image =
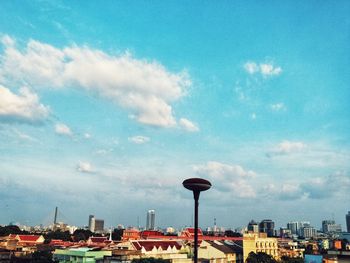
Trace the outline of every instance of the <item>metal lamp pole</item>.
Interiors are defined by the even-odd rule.
[[[191,178],[184,181],[183,182],[183,186],[187,189],[193,191],[193,193],[195,204],[194,210],[195,212],[194,226],[195,226],[194,247],[194,263],[198,263],[198,212],[199,200],[200,192],[208,190],[211,186],[210,182],[204,179],[200,178]]]

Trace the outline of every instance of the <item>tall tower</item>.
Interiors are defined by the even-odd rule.
[[[91,232],[94,232],[95,230],[95,220],[94,215],[89,215],[89,222],[88,227]]]
[[[54,225],[56,225],[57,221],[58,207],[55,208],[54,221]]]
[[[274,235],[274,223],[273,221],[269,219],[266,219],[262,221],[259,224],[259,232],[266,233],[267,233],[268,238],[269,237],[273,237]]]
[[[148,210],[147,215],[146,226],[146,230],[155,230],[155,210]]]
[[[350,233],[350,210],[346,216],[346,222],[347,228],[347,232]]]

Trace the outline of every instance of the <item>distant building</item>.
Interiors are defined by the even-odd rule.
[[[310,226],[306,226],[306,227],[301,228],[300,235],[305,238],[310,238],[315,237],[317,236],[317,232],[315,228]]]
[[[103,232],[104,230],[104,220],[102,219],[95,219],[95,227],[94,232]]]
[[[166,229],[166,233],[169,234],[175,234],[176,232],[175,228],[171,227],[167,227]]]
[[[323,220],[322,223],[322,232],[325,233],[337,233],[341,232],[341,226],[340,224],[336,224],[334,220]]]
[[[347,228],[347,232],[350,233],[350,210],[346,216],[346,222]]]
[[[268,237],[270,237],[274,236],[274,227],[275,225],[273,221],[269,219],[265,219],[259,223],[259,232],[266,233]]]
[[[290,229],[283,227],[281,227],[278,235],[275,236],[279,236],[283,238],[290,237],[292,236],[292,233]]]
[[[247,229],[250,233],[251,232],[258,233],[259,232],[259,228],[258,223],[253,220],[251,220],[248,224]]]
[[[89,230],[92,232],[103,232],[104,230],[104,220],[102,219],[97,219],[93,216],[95,215],[89,215]]]
[[[287,227],[291,232],[294,235],[298,235],[299,233],[300,223],[295,221],[287,223]]]
[[[132,228],[130,229],[125,229],[123,232],[122,241],[135,240],[137,240],[141,238],[141,232],[137,229]]]
[[[300,222],[299,223],[298,235],[300,236],[304,236],[303,235],[302,229],[305,227],[311,227],[311,225],[309,221],[302,221]]]
[[[94,215],[89,215],[89,218],[88,227],[91,232],[94,232],[94,227],[95,229],[94,222]]]
[[[155,230],[155,210],[148,210],[147,214],[146,225],[146,230]]]

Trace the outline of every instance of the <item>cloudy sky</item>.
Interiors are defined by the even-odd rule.
[[[134,1],[51,1],[1,1],[0,9],[0,223],[46,224],[52,221],[54,207],[58,206],[62,214],[61,220],[80,226],[87,224],[89,213],[106,220],[106,226],[127,225],[145,224],[147,209],[155,209],[157,225],[179,227],[192,224],[192,194],[182,187],[182,180],[191,177],[204,177],[213,183],[212,189],[202,194],[200,202],[200,226],[212,226],[215,217],[219,226],[236,227],[246,225],[249,220],[271,218],[281,227],[291,220],[306,220],[319,227],[323,219],[334,218],[345,227],[345,215],[349,209],[350,166],[350,1],[328,1]]]

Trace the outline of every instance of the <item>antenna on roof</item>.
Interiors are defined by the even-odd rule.
[[[57,221],[58,207],[56,206],[55,210],[54,221],[54,225],[56,225]]]

